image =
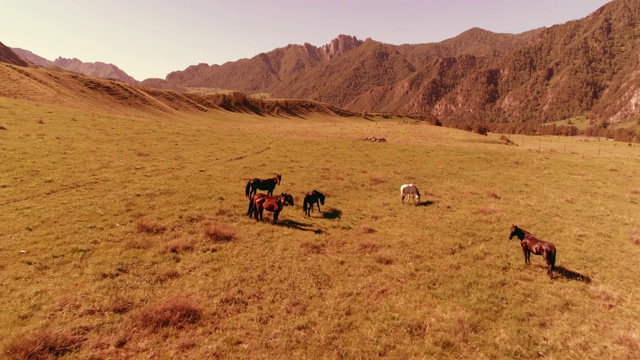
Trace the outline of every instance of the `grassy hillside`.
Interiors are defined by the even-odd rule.
[[[640,357],[640,286],[635,275],[640,251],[640,147],[590,139],[512,136],[510,145],[498,138],[391,119],[341,118],[317,115],[294,118],[250,115],[220,111],[148,114],[115,110],[109,113],[0,98],[0,308],[0,349],[7,357],[130,358],[539,358],[623,359]],[[244,189],[247,179],[277,174],[284,175],[276,191],[293,193],[296,206],[283,209],[278,226],[247,218]],[[513,223],[556,245],[558,252],[556,278],[550,281],[539,256],[526,266],[517,240],[506,239]],[[316,188],[328,196],[322,212],[305,218],[301,209],[303,193]],[[420,206],[400,205],[399,186],[413,181],[423,193]],[[385,137],[385,144],[361,141],[368,136]]]

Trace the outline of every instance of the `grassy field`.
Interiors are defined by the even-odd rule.
[[[445,128],[379,119],[322,117],[294,118],[259,117],[215,111],[197,115],[158,116],[103,114],[0,98],[0,337],[2,355],[12,358],[206,358],[262,359],[481,358],[627,359],[640,357],[640,286],[636,275],[640,251],[640,146],[592,139],[512,136],[510,146],[497,135],[484,136]],[[246,180],[269,177],[282,173],[282,183],[275,191],[293,193],[296,206],[284,208],[278,225],[247,219]],[[556,245],[558,257],[554,281],[547,278],[542,258],[535,256],[527,267],[517,240],[508,241],[509,229],[513,223]],[[314,188],[328,196],[324,208],[305,218],[302,209],[303,194]],[[400,203],[399,185],[414,182],[422,192],[422,203],[415,206]],[[361,141],[368,136],[385,137],[385,144]]]

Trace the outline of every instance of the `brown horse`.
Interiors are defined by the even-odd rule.
[[[530,264],[530,254],[533,253],[536,255],[542,255],[548,267],[547,275],[552,279],[553,279],[552,271],[554,270],[556,255],[556,247],[551,243],[540,240],[527,231],[519,228],[515,224],[511,227],[509,239],[510,240],[515,236],[517,236],[521,242],[521,246],[525,257],[525,264]]]
[[[318,210],[320,213],[320,204],[324,205],[325,197],[324,195],[316,190],[312,190],[314,191],[309,192],[304,196],[303,209],[304,213],[309,217],[312,210],[313,212],[313,208],[317,203]]]
[[[249,180],[246,186],[246,192],[245,190],[246,197],[251,199],[257,192],[257,190],[266,190],[268,195],[272,195],[275,188],[281,181],[281,175],[277,174],[274,178],[264,179],[260,179],[256,178]]]
[[[273,196],[262,194],[256,194],[249,203],[248,216],[254,215],[256,220],[263,220],[263,211],[266,210],[274,213],[273,218],[273,224],[277,222],[279,213],[280,213],[285,205],[289,205],[294,206],[294,201],[292,195],[283,193],[279,196]]]

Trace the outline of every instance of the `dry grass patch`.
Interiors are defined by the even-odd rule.
[[[372,186],[373,185],[377,185],[382,184],[386,182],[386,180],[384,177],[384,176],[376,174],[373,174],[369,175],[369,180]]]
[[[359,225],[356,229],[356,231],[362,234],[373,234],[377,232],[375,229],[367,225]]]
[[[140,220],[136,226],[136,230],[140,233],[144,233],[154,235],[160,234],[165,232],[167,228],[166,226],[158,223],[142,219],[144,220]]]
[[[125,298],[120,295],[114,295],[109,301],[107,308],[107,310],[113,313],[119,314],[123,314],[128,312],[133,306],[133,302]]]
[[[202,317],[203,311],[196,301],[190,298],[182,296],[174,296],[166,299],[142,309],[138,317],[138,321],[146,327],[154,331],[167,327],[172,327],[180,329],[188,325],[197,323]]]
[[[235,232],[229,225],[222,223],[205,223],[204,233],[205,237],[214,241],[215,242],[225,242],[233,240],[235,237]]]
[[[193,251],[195,248],[194,244],[190,241],[185,239],[175,239],[167,244],[166,247],[166,251],[172,253],[179,254]]]
[[[479,211],[482,215],[488,216],[496,213],[496,211],[493,206],[494,205],[488,205],[480,208]]]
[[[378,251],[382,248],[382,245],[375,241],[364,241],[366,242],[362,242],[359,246],[359,250],[363,253],[366,254],[370,254],[374,253]]]
[[[378,263],[384,265],[392,265],[395,261],[395,259],[391,256],[387,254],[378,254],[374,256],[374,260]]]
[[[500,200],[501,198],[495,191],[489,190],[488,189],[487,194],[488,198],[491,199]]]
[[[87,339],[84,335],[75,335],[64,330],[41,329],[29,334],[23,335],[13,340],[6,348],[5,354],[14,359],[48,359],[52,357],[61,357],[78,349]]]
[[[635,228],[635,229],[632,230],[631,233],[630,237],[632,242],[637,245],[640,245],[640,229]]]
[[[632,188],[630,191],[630,192],[632,195],[636,195],[640,194],[640,189],[638,188]]]
[[[325,254],[326,252],[325,244],[323,243],[318,243],[310,241],[303,241],[300,245],[301,249],[306,253],[319,254]]]

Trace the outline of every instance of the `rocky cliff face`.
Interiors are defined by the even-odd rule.
[[[326,59],[331,59],[335,57],[346,53],[352,50],[361,45],[362,45],[363,41],[358,39],[354,36],[345,35],[341,34],[336,38],[334,39],[328,44],[321,46],[321,51],[323,52]]]

